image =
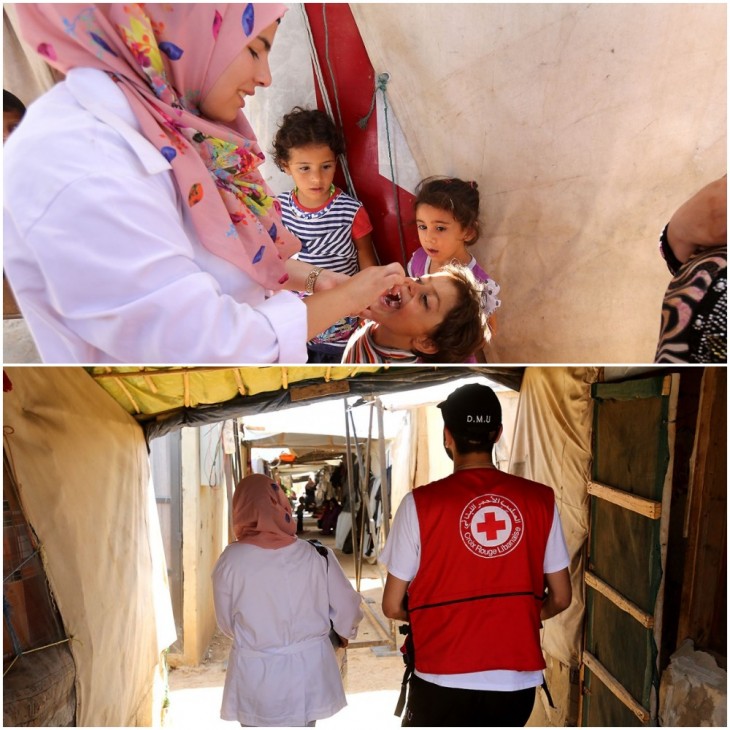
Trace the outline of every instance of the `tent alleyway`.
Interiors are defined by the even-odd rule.
[[[392,714],[396,704],[403,672],[403,662],[399,652],[390,652],[388,647],[357,646],[379,639],[381,635],[366,617],[361,622],[357,639],[351,643],[347,653],[348,665],[346,687],[348,706],[331,718],[317,721],[317,727],[400,727],[400,720]],[[212,639],[202,664],[197,667],[181,667],[169,670],[169,705],[164,725],[171,728],[234,727],[231,723],[220,719],[219,715],[230,641],[218,631]],[[372,610],[387,624],[380,609],[382,585],[378,566],[362,561],[361,594]],[[335,550],[336,555],[351,583],[355,586],[355,563],[353,554],[345,554],[335,549],[333,536],[321,536],[312,517],[305,519],[305,532],[299,536],[303,539],[319,539],[322,543]],[[398,635],[399,647],[402,638]]]

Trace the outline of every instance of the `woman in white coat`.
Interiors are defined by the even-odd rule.
[[[233,640],[226,676],[221,712],[221,719],[237,721],[246,726],[312,726],[319,719],[330,717],[346,705],[341,675],[329,635],[331,625],[344,646],[357,635],[357,627],[363,616],[360,596],[349,583],[333,553],[329,551],[326,559],[310,543],[296,538],[296,520],[292,518],[291,506],[279,485],[263,475],[256,474],[245,478],[237,485],[233,499],[233,522],[236,541],[224,550],[213,571],[214,598],[217,621],[222,631]]]
[[[20,4],[16,7],[23,39],[66,78],[33,104],[4,149],[4,266],[11,286],[45,363],[234,363],[307,362],[306,341],[343,316],[363,310],[404,276],[399,264],[369,268],[351,279],[291,259],[301,244],[281,223],[279,208],[258,171],[263,155],[241,110],[248,96],[271,83],[268,59],[285,6],[274,4]],[[286,289],[315,293],[305,301]]]

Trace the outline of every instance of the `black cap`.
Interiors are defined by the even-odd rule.
[[[456,389],[438,406],[442,411],[445,426],[455,435],[479,437],[486,433],[498,430],[502,423],[501,405],[494,391],[488,386],[481,384],[469,384]]]

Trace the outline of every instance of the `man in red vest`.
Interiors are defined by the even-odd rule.
[[[457,389],[440,406],[444,420],[444,448],[454,463],[454,474],[408,493],[399,507],[381,560],[389,567],[382,603],[385,616],[410,623],[415,670],[410,679],[404,726],[523,726],[529,718],[545,664],[540,645],[540,623],[569,607],[572,598],[568,556],[552,488],[502,472],[492,464],[492,449],[502,433],[501,404],[491,387],[472,383]]]

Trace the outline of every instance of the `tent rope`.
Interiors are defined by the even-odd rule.
[[[69,643],[74,640],[74,637],[69,637],[62,640],[49,644],[24,651],[22,651],[15,656],[7,668],[4,672],[3,677],[5,677],[17,660],[22,656],[33,653],[66,643]]]
[[[310,47],[310,56],[313,66],[317,83],[327,114],[334,119],[333,110],[318,57],[311,27],[304,3],[300,6]],[[326,3],[323,7],[323,17],[325,28],[325,47],[326,58],[330,72],[330,77],[337,106],[337,114],[340,127],[342,127],[342,123],[337,90],[329,58],[329,48],[328,41],[329,33],[326,15]],[[345,179],[348,192],[353,198],[358,199],[347,161],[346,154],[342,154],[338,158]]]
[[[38,546],[35,550],[18,565],[12,568],[8,574],[3,577],[3,584],[10,580],[11,577],[19,571],[29,562],[34,558],[41,555],[41,546]]]
[[[363,130],[365,130],[375,108],[377,93],[378,90],[385,93],[387,86],[390,77],[388,73],[382,73],[377,76],[374,90],[372,95],[369,109],[365,116],[360,119],[356,124]]]
[[[386,71],[377,76],[369,110],[365,116],[358,121],[358,126],[364,130],[370,119],[375,108],[378,90],[382,93],[384,108],[384,114],[387,148],[395,211],[403,266],[407,267],[407,256],[403,232],[395,168],[391,141],[389,117],[388,113],[387,88],[390,76]]]

